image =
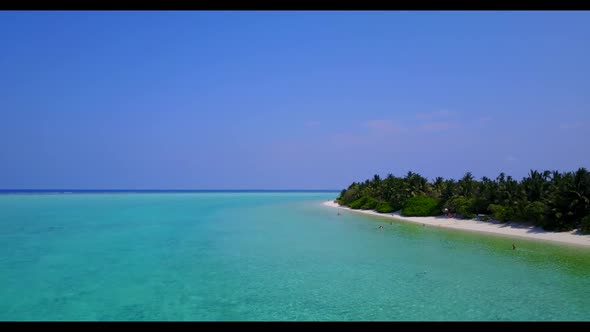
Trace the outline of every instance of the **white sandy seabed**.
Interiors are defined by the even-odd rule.
[[[353,210],[347,207],[341,206],[337,203],[333,201],[325,201],[324,205],[353,212],[390,218],[409,222],[420,223],[426,225],[453,229],[457,229],[517,237],[522,237],[532,239],[550,241],[590,247],[590,235],[584,235],[580,234],[575,231],[567,232],[549,232],[537,227],[501,223],[470,220],[460,220],[443,216],[437,217],[411,217],[401,216],[399,212],[389,213],[378,213],[374,211],[366,210]]]

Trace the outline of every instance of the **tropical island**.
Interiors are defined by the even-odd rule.
[[[479,182],[469,171],[460,180],[446,179],[438,177],[431,181],[417,173],[409,172],[403,177],[397,177],[392,174],[383,179],[378,175],[359,183],[355,182],[341,192],[335,201],[328,205],[344,207],[380,215],[389,215],[406,220],[419,222],[429,219],[417,217],[436,217],[440,219],[467,220],[474,219],[478,222],[534,228],[550,232],[569,232],[573,234],[590,234],[590,173],[583,167],[574,172],[540,171],[531,170],[528,175],[519,181],[502,173],[494,179],[483,176]]]

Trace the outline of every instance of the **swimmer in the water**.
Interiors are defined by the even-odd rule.
[[[512,249],[515,250],[516,248],[515,244],[513,242],[512,247]]]

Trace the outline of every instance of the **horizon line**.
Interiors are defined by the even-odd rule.
[[[28,192],[37,191],[42,191],[63,192],[72,191],[70,192],[79,191],[193,191],[191,192],[200,191],[202,192],[207,191],[213,192],[234,191],[325,191],[327,192],[340,191],[343,189],[128,189],[130,188],[122,189],[81,189],[59,188],[46,188],[42,189],[38,188],[30,188],[28,189],[0,189],[0,192],[11,192],[30,191]]]

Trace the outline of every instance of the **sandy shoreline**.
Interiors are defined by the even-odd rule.
[[[440,227],[457,229],[510,236],[549,241],[582,246],[590,247],[590,235],[584,235],[578,234],[574,231],[570,232],[548,232],[536,227],[516,225],[510,225],[497,223],[468,220],[449,219],[444,217],[409,217],[401,216],[398,212],[394,213],[378,213],[374,211],[366,210],[353,210],[347,207],[341,206],[333,201],[325,201],[324,205],[353,212],[390,218],[433,226]]]

